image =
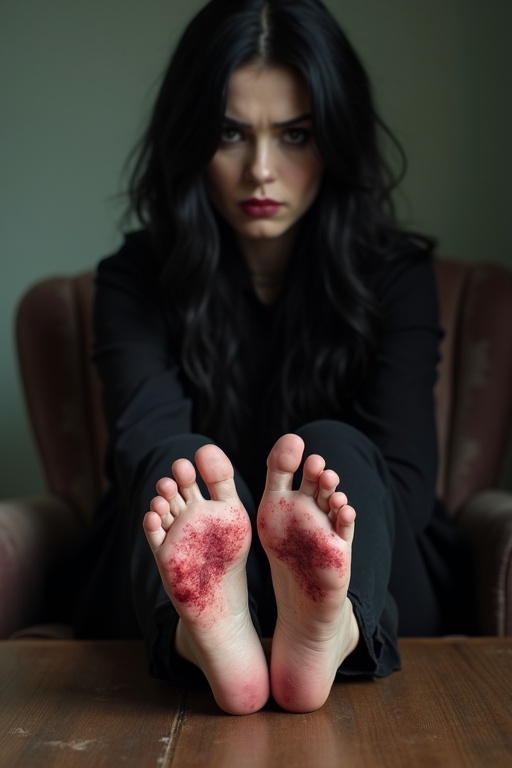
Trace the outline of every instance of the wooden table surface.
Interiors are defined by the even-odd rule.
[[[383,680],[336,683],[326,704],[317,712],[302,715],[286,713],[271,705],[255,715],[237,717],[225,715],[218,709],[207,691],[183,691],[151,678],[146,674],[142,645],[137,642],[101,642],[21,640],[0,642],[0,766],[8,768],[36,766],[58,768],[132,766],[139,768],[211,768],[397,768],[452,768],[510,768],[512,764],[512,639],[466,639],[401,640],[403,670]]]

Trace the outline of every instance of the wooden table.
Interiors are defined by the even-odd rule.
[[[138,768],[183,768],[206,766],[210,768],[387,768],[424,766],[430,768],[510,768],[512,764],[512,639],[455,639],[402,640],[403,671],[383,680],[336,684],[326,705],[315,713],[301,715],[284,713],[271,705],[258,714],[238,718],[221,713],[207,691],[182,691],[147,676],[140,642],[98,642],[21,640],[0,642],[0,766],[8,768],[38,766],[56,768],[134,766]]]

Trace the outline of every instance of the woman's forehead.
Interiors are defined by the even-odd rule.
[[[226,115],[235,120],[253,125],[263,119],[267,122],[276,123],[285,122],[303,115],[311,115],[311,100],[309,90],[300,75],[291,68],[274,65],[248,64],[234,71],[229,82],[226,106]]]

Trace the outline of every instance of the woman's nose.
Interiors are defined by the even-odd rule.
[[[268,141],[255,142],[247,164],[247,174],[251,181],[257,184],[263,184],[268,183],[274,180],[276,172],[275,165],[275,159],[273,156],[272,149]]]

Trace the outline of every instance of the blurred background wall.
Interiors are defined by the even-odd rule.
[[[200,0],[0,0],[0,422],[0,498],[39,491],[43,485],[20,392],[13,336],[13,318],[18,299],[28,285],[44,276],[90,269],[120,243],[122,165],[142,129],[170,50],[189,18],[204,4]],[[441,252],[469,261],[484,260],[512,264],[512,1],[502,0],[326,0],[330,8],[346,28],[373,78],[379,109],[406,149],[410,168],[397,201],[403,220],[439,238]],[[512,461],[504,480],[512,488]]]

